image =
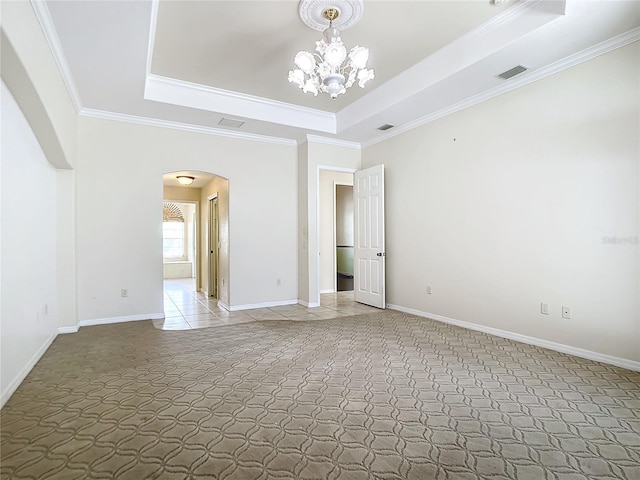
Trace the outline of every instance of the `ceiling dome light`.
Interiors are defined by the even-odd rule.
[[[329,7],[322,12],[322,16],[329,21],[329,27],[324,30],[324,39],[316,42],[316,48],[314,54],[304,51],[298,52],[293,60],[298,69],[289,71],[288,80],[306,93],[317,95],[319,91],[328,94],[333,99],[342,94],[358,80],[358,85],[363,89],[366,82],[374,78],[374,71],[366,68],[369,57],[369,51],[366,47],[356,46],[348,52],[342,41],[339,29],[333,27],[333,21],[341,14],[337,8]]]
[[[176,177],[180,184],[185,185],[185,186],[188,185],[192,184],[195,179],[195,177],[189,176],[185,176],[181,175]]]

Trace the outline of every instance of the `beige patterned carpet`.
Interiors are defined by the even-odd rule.
[[[276,321],[185,331],[159,331],[148,322],[81,328],[77,334],[60,336],[1,412],[1,479],[349,479],[572,479],[640,479],[640,374],[391,311],[377,313],[304,323]]]

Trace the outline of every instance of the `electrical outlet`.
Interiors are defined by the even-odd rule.
[[[549,315],[549,305],[546,303],[541,303],[540,313],[545,315]]]
[[[431,285],[427,285],[427,290],[426,288],[427,294],[432,294],[432,287]]]
[[[562,309],[562,318],[569,319],[571,318],[571,308],[568,306],[563,306]]]
[[[121,297],[128,297],[128,290],[126,289],[121,289]]]
[[[279,277],[276,281],[276,285],[279,286],[281,286],[281,280]]]

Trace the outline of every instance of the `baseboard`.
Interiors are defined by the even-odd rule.
[[[296,303],[300,304],[308,308],[312,308],[319,307],[321,303],[317,302],[308,302],[298,299]]]
[[[295,299],[291,299],[293,300],[288,300],[268,302],[254,304],[234,305],[229,307],[228,310],[233,311],[238,311],[251,309],[264,308],[279,306],[297,304],[299,300]]]
[[[616,366],[635,371],[640,371],[640,362],[612,356],[538,338],[498,329],[434,314],[392,304],[387,304],[387,308],[427,318],[444,323],[497,336],[567,354],[586,359]]]
[[[218,306],[219,306],[224,309],[228,311],[231,311],[231,307],[227,304],[219,300],[218,301]]]
[[[328,289],[326,290],[322,290],[321,289],[320,294],[322,294],[336,293],[336,289]]]
[[[78,326],[90,326],[111,324],[145,320],[164,319],[165,317],[164,311],[160,313],[156,313],[115,317],[81,320],[79,321]]]
[[[58,331],[59,334],[65,334],[76,333],[80,327],[77,325],[74,326],[68,326],[58,327],[57,331]]]
[[[41,346],[35,353],[19,373],[7,387],[5,391],[0,396],[0,408],[2,408],[24,380],[36,364],[44,354],[55,339],[59,333],[54,332]]]

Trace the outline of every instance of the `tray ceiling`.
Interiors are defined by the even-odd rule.
[[[520,0],[495,4],[491,0],[437,1],[365,0],[364,15],[358,24],[342,33],[346,46],[362,45],[371,48],[370,64],[377,76],[364,89],[354,86],[336,100],[305,94],[286,80],[297,50],[311,50],[322,34],[307,27],[297,15],[298,1],[151,1],[58,0],[32,3],[82,114],[285,143],[303,142],[308,134],[365,145],[481,101],[640,38],[640,2],[607,0]],[[528,66],[528,71],[506,81],[496,76],[517,65]],[[222,117],[244,121],[238,129],[218,125]],[[386,133],[376,129],[382,124],[396,125]]]
[[[192,2],[160,1],[158,10],[151,66],[151,73],[167,77],[316,109],[336,112],[365,94],[503,11],[509,4],[494,5],[485,0],[454,1],[366,1],[363,18],[353,27],[341,32],[347,49],[359,44],[371,50],[369,66],[375,69],[376,78],[363,89],[355,86],[334,101],[326,96],[305,94],[287,81],[287,72],[293,68],[293,58],[299,50],[312,51],[322,34],[306,26],[298,16],[298,1],[236,1],[198,1]]]

